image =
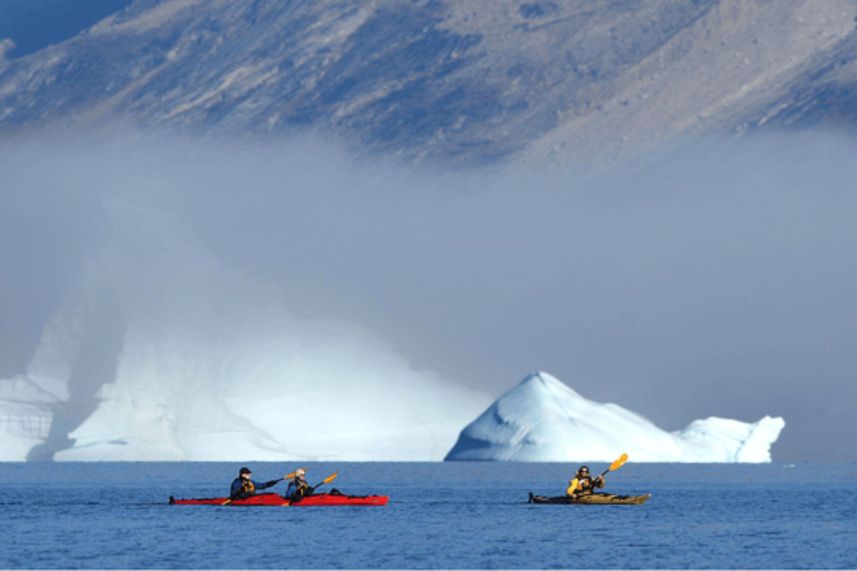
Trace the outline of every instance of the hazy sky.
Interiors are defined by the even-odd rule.
[[[0,150],[0,309],[0,378],[22,370],[45,321],[61,301],[81,259],[97,244],[102,200],[117,196],[172,212],[189,221],[221,261],[280,283],[297,313],[352,319],[376,331],[417,366],[498,395],[535,369],[547,370],[590,399],[616,402],[671,430],[708,414],[754,421],[765,414],[785,416],[787,427],[774,450],[775,461],[857,459],[851,440],[857,411],[857,215],[855,145],[843,139],[816,134],[695,145],[597,176],[517,164],[476,171],[414,170],[380,162],[355,164],[331,145],[316,141],[203,140],[155,134],[116,134],[63,142],[47,136],[6,142]]]

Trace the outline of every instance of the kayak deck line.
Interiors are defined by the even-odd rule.
[[[295,501],[289,499],[274,493],[264,493],[241,499],[231,500],[227,497],[213,498],[202,498],[180,499],[170,496],[169,505],[193,505],[248,506],[297,507],[346,506],[386,506],[389,500],[388,496],[373,495],[363,496],[354,496],[338,494],[320,494],[308,496]]]
[[[535,504],[574,505],[642,505],[652,497],[651,493],[633,496],[629,495],[622,495],[603,493],[594,493],[574,497],[562,496],[553,496],[553,497],[534,495],[531,491],[529,494],[528,503]]]

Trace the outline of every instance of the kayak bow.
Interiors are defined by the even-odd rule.
[[[294,501],[274,493],[266,493],[252,496],[242,499],[237,499],[227,503],[228,497],[216,498],[186,499],[177,499],[171,496],[169,501],[170,505],[215,505],[246,506],[312,507],[321,506],[385,506],[389,500],[388,496],[371,495],[367,496],[353,496],[337,494],[320,494],[304,497],[299,500]]]

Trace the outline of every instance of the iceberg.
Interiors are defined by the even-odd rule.
[[[64,386],[49,379],[32,378],[27,375],[19,375],[10,379],[0,379],[0,461],[15,461],[25,459],[31,450],[47,440],[53,420],[53,407],[63,399],[57,393],[64,393]]]
[[[455,445],[445,458],[451,461],[517,461],[534,462],[611,461],[624,451],[638,462],[662,462],[759,463],[771,461],[770,449],[786,424],[782,418],[764,417],[755,424],[714,417],[695,421],[679,432],[664,431],[645,418],[618,405],[598,403],[588,400],[548,373],[538,372],[529,375],[518,385],[503,395],[462,431]]]
[[[123,461],[206,460],[441,460],[464,424],[491,402],[489,395],[457,385],[429,371],[415,370],[393,347],[367,329],[349,322],[298,316],[278,285],[224,265],[207,249],[202,240],[174,215],[121,201],[105,203],[105,237],[83,263],[60,308],[46,326],[27,370],[11,378],[0,379],[0,460]]]

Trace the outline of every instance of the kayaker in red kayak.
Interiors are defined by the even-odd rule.
[[[284,478],[269,481],[262,483],[258,483],[252,480],[252,471],[247,467],[242,467],[239,471],[239,476],[232,483],[230,487],[230,500],[243,499],[255,495],[256,491],[269,488],[284,480]]]
[[[605,484],[604,477],[600,476],[592,479],[588,466],[583,465],[579,468],[574,478],[569,481],[569,486],[566,492],[566,497],[576,497],[582,495],[592,494],[596,488],[603,488]]]
[[[295,501],[307,496],[311,496],[315,489],[307,483],[306,478],[306,470],[300,467],[295,473],[294,479],[289,482],[285,495],[285,497]]]

